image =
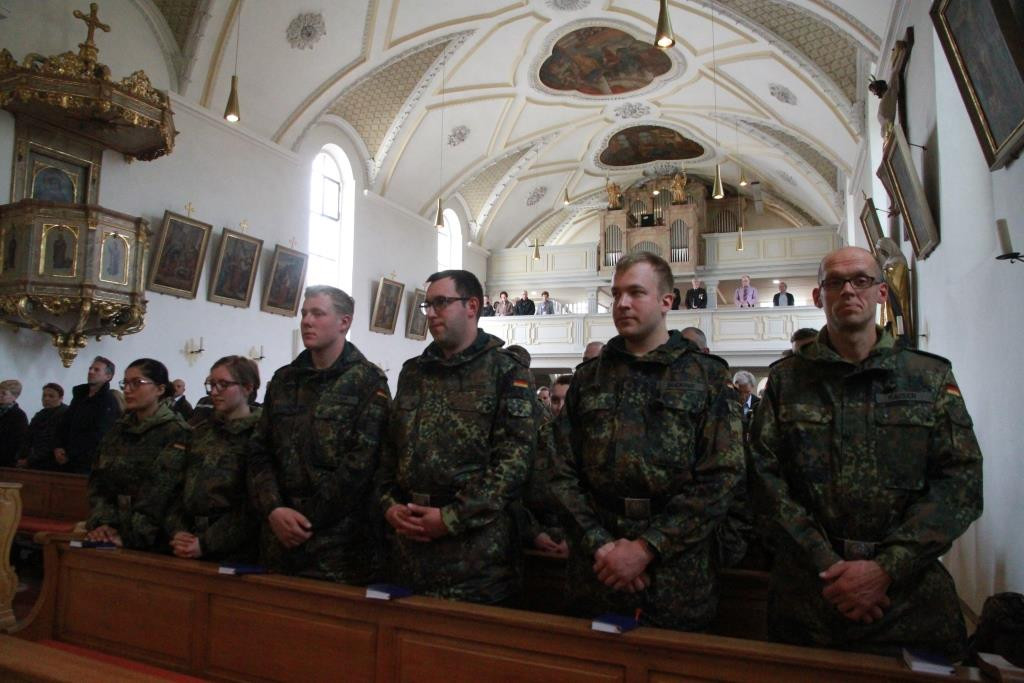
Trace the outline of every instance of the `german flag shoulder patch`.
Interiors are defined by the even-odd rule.
[[[962,395],[957,385],[952,383],[945,384],[944,390],[946,394],[955,396],[962,399]]]
[[[512,384],[514,388],[525,389],[529,388],[529,383],[527,380],[519,379],[515,379]]]

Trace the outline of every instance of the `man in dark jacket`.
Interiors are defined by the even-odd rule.
[[[534,315],[536,310],[535,304],[528,296],[528,292],[524,290],[521,295],[521,298],[515,302],[515,315]]]
[[[29,425],[18,456],[18,466],[32,469],[51,470],[58,468],[54,455],[54,443],[57,430],[68,407],[63,401],[64,390],[59,384],[49,383],[44,386],[42,394],[42,409],[34,415]]]
[[[87,370],[87,383],[73,387],[72,400],[57,431],[54,453],[54,458],[61,471],[80,473],[88,473],[91,469],[99,442],[122,413],[115,397],[111,392],[109,384],[116,370],[113,361],[98,355]]]

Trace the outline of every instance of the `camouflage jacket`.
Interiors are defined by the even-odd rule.
[[[167,517],[166,527],[169,537],[179,531],[187,531],[198,536],[203,559],[216,560],[255,561],[255,543],[259,526],[248,497],[246,479],[246,461],[250,437],[262,411],[257,407],[250,415],[227,422],[215,414],[194,428],[190,447],[185,458],[182,495],[173,502]]]
[[[878,344],[864,361],[857,365],[844,360],[829,346],[826,327],[815,342],[774,364],[751,429],[752,454],[756,470],[755,484],[769,516],[806,555],[805,561],[820,572],[841,559],[836,547],[847,540],[877,544],[876,560],[896,584],[911,580],[920,570],[940,556],[982,511],[982,458],[969,415],[948,361],[932,354],[902,347],[880,328]]]
[[[674,330],[665,344],[639,357],[627,352],[621,336],[608,342],[600,356],[578,366],[560,418],[569,424],[556,432],[568,436],[568,442],[559,447],[552,486],[573,525],[568,530],[574,543],[568,571],[580,609],[626,611],[640,606],[656,626],[692,629],[705,628],[714,616],[717,599],[717,577],[710,539],[725,516],[734,491],[744,472],[744,458],[738,405],[726,393],[728,367],[721,359],[703,353]],[[644,539],[657,556],[646,569],[652,580],[650,588],[634,596],[609,589],[598,582],[591,568],[596,549],[619,538]],[[627,516],[626,498],[649,499],[649,516]]]
[[[373,476],[378,466],[380,445],[386,429],[390,400],[386,376],[378,367],[368,361],[351,341],[346,342],[342,353],[331,367],[317,370],[312,364],[310,351],[303,351],[292,363],[276,371],[267,389],[262,414],[253,432],[248,461],[249,490],[255,508],[263,521],[278,506],[296,509],[311,521],[314,536],[300,548],[312,563],[321,566],[315,573],[339,580],[348,580],[353,573],[364,575],[368,568],[327,566],[372,559],[376,548],[371,496]]]
[[[155,414],[139,422],[132,412],[116,421],[100,442],[97,459],[89,478],[89,497],[92,510],[86,528],[93,529],[102,525],[109,525],[118,531],[126,547],[138,549],[163,549],[162,544],[167,540],[161,533],[168,508],[180,488],[182,463],[191,438],[191,429],[165,403],[161,403]]]
[[[529,369],[511,354],[500,348],[502,341],[480,330],[474,344],[447,360],[433,343],[421,355],[406,362],[400,376],[392,420],[379,474],[380,503],[382,510],[412,501],[413,494],[430,495],[432,506],[439,507],[449,535],[426,545],[397,539],[401,580],[410,582],[418,589],[449,597],[488,602],[507,598],[516,574],[512,565],[510,504],[521,499],[536,446],[536,419],[540,411]]]

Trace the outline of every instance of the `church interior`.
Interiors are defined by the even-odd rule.
[[[1024,30],[1020,3],[991,0],[1017,22],[1008,64],[982,65],[981,96],[964,95],[969,58],[939,29],[932,0],[351,0],[300,4],[259,0],[101,0],[90,18],[87,3],[62,0],[0,0],[0,314],[0,380],[16,378],[26,387],[19,403],[31,416],[42,384],[81,384],[92,358],[102,354],[122,368],[139,357],[159,358],[197,401],[212,361],[235,353],[255,359],[265,380],[302,350],[297,311],[303,284],[335,284],[356,299],[350,339],[385,372],[393,393],[403,364],[431,341],[422,314],[415,315],[431,272],[460,267],[477,274],[491,300],[550,295],[555,315],[483,318],[481,328],[529,351],[539,385],[573,370],[588,343],[613,338],[611,283],[616,260],[630,251],[652,251],[669,261],[681,296],[699,279],[708,292],[706,308],[671,310],[668,328],[700,327],[712,352],[761,381],[797,329],[823,327],[826,318],[811,299],[821,257],[840,246],[858,245],[908,273],[897,309],[883,313],[909,344],[952,360],[984,457],[984,513],[944,558],[968,614],[979,614],[986,596],[1024,589],[1024,550],[1014,531],[1024,520],[1017,484],[1024,480],[1018,399],[1010,391],[1024,380],[1023,355],[1006,348],[1023,334],[1020,259],[998,258],[1024,248],[1024,104],[1024,62],[1018,54]],[[130,94],[104,122],[64,115],[92,94],[18,79],[56,56],[81,50],[97,76]],[[34,198],[92,207],[38,211],[17,202]],[[667,12],[674,44],[658,48],[659,8]],[[759,293],[756,306],[736,306],[744,276]],[[32,292],[52,298],[30,312],[17,302]],[[92,311],[58,299],[96,296]],[[794,304],[772,305],[783,281]],[[36,105],[19,89],[46,89]]]

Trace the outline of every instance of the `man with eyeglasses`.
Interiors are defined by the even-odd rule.
[[[56,431],[54,458],[62,472],[90,473],[100,440],[121,415],[120,405],[111,391],[110,384],[115,372],[115,364],[105,357],[96,356],[87,370],[87,383],[75,386],[72,391],[72,399]]]
[[[362,585],[378,578],[381,558],[378,518],[372,514],[373,477],[379,463],[380,446],[385,434],[391,396],[385,373],[367,360],[347,337],[353,319],[354,301],[346,292],[331,286],[311,286],[305,290],[300,327],[305,350],[290,364],[277,370],[267,388],[262,414],[251,439],[248,466],[249,487],[254,506],[266,522],[260,542],[260,561],[275,571]]]
[[[619,334],[605,345],[600,355],[577,366],[554,436],[558,439],[552,488],[567,514],[571,550],[567,581],[570,611],[586,618],[610,612],[632,616],[641,611],[641,623],[666,628],[698,631],[708,628],[716,615],[718,578],[712,540],[716,528],[723,520],[745,467],[738,405],[727,388],[729,366],[721,359],[701,351],[677,331],[666,328],[666,317],[674,298],[671,266],[654,253],[635,252],[617,261],[613,282],[613,320]]]
[[[901,647],[914,647],[959,659],[965,652],[965,627],[953,581],[938,560],[982,511],[982,458],[960,390],[947,359],[904,346],[876,324],[876,311],[889,294],[878,264],[867,250],[848,246],[827,255],[821,263],[812,299],[825,312],[827,324],[814,340],[772,366],[764,395],[752,423],[752,456],[757,471],[752,484],[776,535],[769,614],[769,635],[784,642],[897,655]]]
[[[540,409],[529,368],[498,339],[476,327],[483,294],[479,280],[466,270],[448,270],[430,275],[424,307],[433,341],[421,355],[406,361],[401,373],[378,478],[381,509],[388,523],[395,581],[423,594],[488,604],[514,604],[519,582],[512,508],[521,498],[535,450],[537,421]]]

